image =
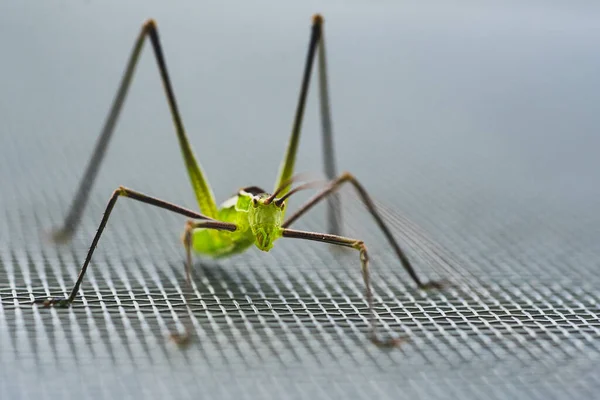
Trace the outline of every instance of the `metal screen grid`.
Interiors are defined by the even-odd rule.
[[[583,17],[546,8],[534,14],[558,36],[553,41],[511,14],[474,10],[469,20],[441,21],[402,6],[394,13],[364,4],[327,10],[335,130],[340,166],[351,169],[377,199],[386,219],[424,278],[448,278],[452,284],[442,291],[417,291],[352,192],[344,199],[345,233],[365,240],[369,249],[377,315],[382,332],[408,338],[398,350],[380,350],[368,342],[367,308],[357,253],[318,244],[281,240],[269,255],[254,250],[226,261],[195,258],[193,291],[185,286],[181,218],[125,200],[119,200],[74,305],[67,310],[32,308],[34,296],[64,295],[71,289],[109,196],[119,183],[194,208],[153,62],[146,53],[79,231],[70,244],[58,247],[45,241],[44,233],[61,222],[89,154],[140,21],[150,15],[158,18],[190,137],[220,201],[242,184],[271,185],[287,135],[312,6],[298,11],[288,4],[255,28],[260,8],[233,15],[227,10],[189,12],[169,5],[136,12],[110,1],[55,9],[46,2],[0,12],[5,54],[0,69],[0,279],[0,398],[49,399],[59,398],[362,399],[504,399],[597,398],[599,388],[600,318],[600,230],[597,144],[596,33]],[[320,169],[316,98],[312,89],[298,162],[300,171]],[[190,346],[180,349],[167,338],[191,318],[195,336]],[[323,209],[317,209],[297,227],[324,231]],[[358,23],[382,28],[356,35]],[[189,52],[191,37],[208,50]],[[101,36],[88,29],[111,20]],[[137,139],[144,137],[144,152],[135,152]],[[238,49],[250,62],[240,69]],[[503,80],[509,64],[519,73]],[[225,30],[219,41],[203,40]],[[225,163],[220,156],[225,149],[230,156]],[[448,53],[463,55],[449,61]]]
[[[83,371],[102,365],[107,376],[130,369],[136,373],[150,365],[173,370],[173,383],[185,387],[175,371],[185,367],[195,374],[211,374],[217,381],[232,372],[241,379],[296,381],[298,375],[317,380],[332,368],[348,374],[340,388],[340,395],[361,398],[373,393],[363,385],[373,379],[389,383],[393,374],[402,376],[402,396],[407,396],[406,383],[418,394],[435,397],[447,395],[444,382],[461,396],[495,398],[489,388],[504,388],[500,399],[511,393],[557,394],[556,390],[578,390],[579,394],[595,386],[600,332],[597,284],[569,279],[528,279],[517,275],[486,281],[467,271],[464,261],[426,237],[421,237],[416,226],[380,204],[395,233],[411,244],[411,254],[429,277],[446,277],[454,283],[447,289],[427,293],[414,288],[375,231],[365,230],[371,238],[372,268],[378,318],[383,329],[409,339],[399,350],[383,351],[370,345],[366,337],[368,316],[357,255],[350,251],[337,251],[321,245],[289,246],[269,257],[259,252],[224,262],[196,260],[192,293],[185,284],[182,253],[176,261],[168,255],[183,251],[174,240],[156,254],[119,259],[120,252],[105,251],[113,246],[129,247],[127,229],[103,243],[82,289],[83,294],[69,310],[42,310],[28,304],[34,296],[67,294],[77,271],[64,269],[66,265],[77,265],[81,256],[62,248],[36,243],[25,249],[2,248],[3,281],[9,284],[1,288],[2,316],[6,329],[2,349],[12,349],[13,362],[25,369],[56,368],[56,374],[67,374],[73,367]],[[190,306],[195,336],[191,347],[181,350],[168,340],[169,333],[181,329],[189,316],[184,291]],[[276,398],[281,395],[303,398],[303,386],[294,389],[285,384],[279,392],[272,387],[260,396]],[[346,228],[350,232],[367,227],[364,217],[350,218]],[[351,216],[360,214],[358,201],[350,201],[344,211]],[[154,386],[143,378],[138,385],[147,389]],[[320,221],[312,220],[308,227],[319,230]],[[221,395],[236,397],[227,385]],[[384,397],[395,398],[394,389],[389,388]],[[8,362],[12,352],[2,351],[3,358]],[[190,383],[190,394],[201,388]],[[159,393],[151,389],[147,394],[150,398]],[[39,397],[38,386],[30,393]],[[332,388],[328,386],[325,397],[330,397]]]

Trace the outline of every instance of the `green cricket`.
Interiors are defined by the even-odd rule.
[[[156,21],[150,19],[144,23],[134,45],[113,103],[62,227],[53,233],[53,239],[60,242],[69,240],[78,225],[125,100],[146,36],[150,39],[158,66],[183,158],[201,213],[174,204],[121,186],[113,192],[76,281],[68,297],[36,298],[33,303],[48,307],[69,307],[77,295],[95,249],[117,200],[122,196],[171,211],[188,217],[182,238],[186,254],[186,272],[189,282],[192,265],[191,251],[215,258],[225,257],[245,251],[254,244],[260,250],[268,252],[279,238],[301,239],[327,243],[355,249],[359,255],[369,311],[369,338],[376,346],[391,347],[399,345],[402,340],[398,338],[382,338],[378,334],[368,267],[369,259],[366,245],[362,240],[340,236],[341,215],[338,189],[345,183],[351,184],[389,242],[403,266],[420,289],[441,288],[443,283],[435,281],[423,282],[419,278],[409,260],[396,241],[367,192],[355,177],[347,172],[337,176],[333,145],[333,139],[328,89],[326,55],[322,16],[317,14],[312,17],[312,28],[297,107],[291,134],[275,186],[271,194],[253,185],[240,190],[218,208],[211,189],[188,141],[178,108],[159,38]],[[294,175],[294,168],[311,74],[318,50],[318,65],[320,109],[326,182],[307,181],[300,175]],[[323,199],[328,199],[327,213],[329,234],[290,229],[291,225]],[[321,190],[290,216],[285,218],[286,200],[296,192],[320,186]]]

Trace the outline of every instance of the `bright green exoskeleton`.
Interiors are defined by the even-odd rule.
[[[192,236],[192,246],[196,252],[217,258],[227,256],[244,251],[254,243],[260,250],[269,251],[273,246],[274,241],[282,236],[283,212],[286,203],[280,204],[274,201],[270,201],[270,196],[263,191],[255,187],[240,189],[237,195],[222,204],[217,215],[217,220],[235,224],[237,229],[233,232],[198,229],[194,230]]]
[[[151,19],[144,23],[134,46],[112,106],[62,228],[53,233],[55,241],[64,241],[70,238],[78,225],[125,100],[145,39],[149,37],[155,55],[183,158],[200,210],[196,212],[121,186],[113,192],[75,284],[68,297],[40,298],[33,302],[44,306],[68,307],[77,295],[95,249],[118,198],[122,196],[172,211],[190,218],[185,226],[183,240],[186,252],[186,273],[190,283],[191,251],[216,258],[229,256],[246,250],[253,245],[263,251],[269,251],[277,239],[284,238],[305,239],[353,248],[359,253],[370,316],[370,339],[379,346],[390,347],[400,343],[400,339],[381,339],[377,333],[368,265],[367,247],[362,240],[340,236],[340,210],[337,189],[346,182],[352,185],[382,231],[405,269],[421,289],[441,287],[439,282],[422,282],[375,207],[364,187],[349,172],[337,176],[335,165],[328,90],[323,18],[319,15],[314,15],[298,103],[286,152],[272,194],[254,186],[238,190],[237,194],[218,207],[208,183],[195,157],[185,132],[168,72],[155,21]],[[293,173],[304,111],[314,60],[318,56],[319,91],[326,183],[308,182]],[[289,229],[291,224],[326,197],[328,201],[328,217],[329,233],[319,233]],[[286,201],[294,192],[321,185],[321,190],[290,216],[285,218]],[[306,181],[294,187],[300,181]]]

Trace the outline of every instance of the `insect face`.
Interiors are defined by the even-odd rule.
[[[283,210],[285,206],[272,201],[266,201],[268,197],[265,193],[252,198],[252,204],[248,211],[248,219],[250,227],[255,237],[255,244],[260,250],[269,251],[273,246],[273,242],[281,236],[281,225],[283,222]]]

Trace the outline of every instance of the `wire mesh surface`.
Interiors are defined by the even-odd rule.
[[[553,97],[572,89],[571,106],[554,115],[552,97],[540,92],[531,104],[522,104],[523,89],[539,74],[567,76],[574,56],[585,78],[599,63],[592,45],[580,38],[598,38],[598,32],[574,17],[579,29],[565,30],[552,49],[520,67],[522,78],[469,89],[461,96],[448,95],[438,85],[467,78],[451,68],[425,101],[412,91],[414,106],[400,113],[416,116],[424,103],[437,118],[375,122],[367,138],[351,109],[367,88],[357,83],[357,96],[344,96],[343,70],[366,76],[370,65],[355,67],[343,61],[351,57],[352,24],[364,18],[384,24],[391,47],[377,34],[374,55],[413,45],[435,55],[439,39],[447,47],[469,35],[461,31],[440,32],[432,29],[399,47],[398,38],[425,29],[400,18],[386,21],[385,12],[368,16],[355,4],[356,15],[338,9],[326,10],[337,146],[341,165],[352,170],[377,199],[383,214],[423,277],[451,281],[445,290],[418,291],[351,190],[344,191],[344,229],[348,235],[364,239],[370,250],[377,317],[383,333],[407,338],[399,349],[381,351],[368,341],[368,312],[357,253],[324,245],[282,239],[269,254],[254,250],[227,260],[195,259],[192,291],[185,285],[181,218],[126,200],[119,200],[74,305],[69,309],[41,309],[29,303],[36,296],[62,296],[69,293],[111,191],[119,184],[194,207],[152,61],[145,57],[81,227],[70,244],[58,247],[44,240],[49,228],[60,224],[93,144],[139,22],[139,13],[128,12],[114,30],[123,46],[106,50],[108,60],[79,65],[66,79],[61,69],[78,58],[74,52],[66,61],[50,57],[40,62],[46,69],[59,62],[55,73],[76,99],[53,102],[58,86],[35,92],[35,85],[50,85],[53,77],[31,75],[26,88],[17,92],[8,76],[17,76],[50,30],[58,52],[83,28],[120,7],[75,8],[82,20],[42,31],[24,29],[19,8],[1,23],[33,49],[24,55],[11,47],[2,75],[0,155],[0,398],[348,398],[595,398],[599,389],[600,325],[599,239],[597,134],[598,116],[585,108],[599,103],[597,81],[552,83]],[[219,91],[212,91],[214,108],[184,69],[173,79],[192,140],[220,199],[248,183],[268,187],[283,152],[307,37],[308,9],[280,14],[290,27],[271,21],[267,27],[286,38],[270,44],[262,31],[251,31],[259,44],[247,45],[291,60],[265,72],[205,59],[204,84],[220,77],[209,69],[223,67],[224,82],[245,73],[225,99],[234,102],[227,111],[219,110]],[[147,11],[159,18],[170,65],[177,72],[178,62],[201,63],[190,53],[178,54],[178,26],[193,26],[158,6]],[[312,97],[299,156],[300,170],[319,170],[316,101]],[[546,41],[526,29],[514,34],[526,42],[519,44],[509,35],[485,44],[513,62],[520,55],[507,51],[511,45],[524,52]],[[283,104],[264,94],[268,121],[261,121],[234,101],[236,93],[272,93]],[[401,112],[385,105],[398,103],[404,94],[369,93],[383,109],[373,119]],[[190,319],[195,337],[190,345],[181,349],[167,338]],[[324,232],[323,209],[319,208],[297,226]],[[400,86],[436,77],[435,69],[419,73],[416,68]],[[469,126],[457,119],[461,106],[475,110]],[[492,76],[495,63],[490,51],[478,60]],[[41,25],[48,10],[27,11],[27,15]],[[398,65],[379,59],[378,66],[392,76]],[[72,85],[82,84],[94,76],[98,83],[80,93]],[[205,29],[233,29],[238,41],[245,28],[213,26]],[[494,105],[486,115],[475,93]],[[85,36],[88,41],[111,42],[110,32],[105,37]],[[279,70],[281,80],[258,80]],[[397,20],[407,24],[405,35],[396,32]],[[486,90],[504,89],[502,101]],[[552,70],[538,72],[551,56]],[[578,103],[581,90],[594,94]],[[218,20],[211,10],[202,21]],[[62,106],[71,117],[67,122],[60,115]],[[241,122],[223,117],[235,112]],[[198,112],[184,104],[210,109]],[[555,23],[551,12],[542,21]],[[255,83],[262,91],[243,88]],[[214,87],[227,91],[217,80]]]
[[[63,266],[76,264],[76,260],[42,248],[30,248],[20,252],[2,248],[2,354],[4,364],[3,389],[8,392],[53,397],[60,391],[111,397],[119,393],[153,397],[172,393],[175,386],[180,394],[205,393],[220,397],[301,398],[318,389],[331,396],[368,397],[374,390],[381,398],[417,395],[503,398],[512,394],[532,396],[592,395],[597,383],[600,326],[597,283],[592,280],[514,276],[486,281],[449,269],[437,271],[457,283],[444,291],[426,293],[412,288],[392,257],[373,257],[378,316],[386,332],[396,332],[409,340],[400,350],[384,351],[371,346],[366,337],[368,315],[354,254],[333,255],[326,250],[313,246],[286,251],[266,263],[260,253],[226,263],[198,263],[195,273],[195,291],[187,295],[197,336],[189,347],[181,351],[167,339],[188,312],[184,304],[182,262],[162,258],[121,260],[109,253],[98,259],[80,297],[70,310],[40,310],[28,304],[34,296],[66,294],[75,274]],[[431,259],[449,256],[429,243],[427,249],[438,252]]]

